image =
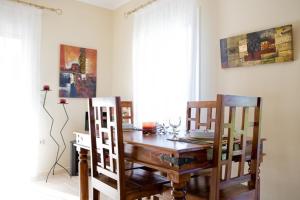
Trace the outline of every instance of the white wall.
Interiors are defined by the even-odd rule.
[[[98,53],[97,64],[97,95],[111,95],[111,76],[112,54],[112,11],[85,4],[72,0],[35,0],[35,2],[46,5],[63,9],[63,15],[59,16],[52,12],[47,11],[43,11],[42,22],[41,64],[41,87],[45,84],[49,84],[53,90],[49,94],[46,105],[49,111],[54,117],[55,121],[54,126],[53,133],[55,137],[59,137],[59,132],[66,119],[62,106],[57,104],[59,100],[58,96],[59,78],[59,44],[67,44],[82,47],[97,49]],[[67,142],[67,150],[62,158],[61,164],[68,168],[70,159],[69,146],[69,141],[75,138],[71,133],[75,130],[84,130],[84,118],[87,104],[85,99],[66,99],[69,103],[66,107],[69,114],[70,120],[65,128],[63,133]],[[40,135],[41,140],[45,139],[45,144],[39,144],[38,173],[43,174],[49,170],[55,159],[56,151],[55,143],[49,137],[50,120],[43,110],[41,110],[41,124],[42,129]]]
[[[300,55],[300,40],[299,36],[300,30],[300,0],[295,0],[218,0],[219,30],[219,35],[218,39],[250,32],[262,30],[288,24],[293,24],[294,36],[295,62],[254,66],[250,67],[233,68],[222,70],[220,64],[220,51],[216,52],[218,80],[218,92],[222,93],[231,94],[260,96],[263,98],[262,125],[262,136],[268,139],[265,146],[265,151],[267,154],[261,168],[262,185],[261,188],[261,200],[296,200],[300,199],[300,153],[299,146],[300,136],[299,132],[300,128],[300,77],[300,63],[299,59]]]

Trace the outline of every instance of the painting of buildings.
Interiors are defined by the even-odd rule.
[[[294,59],[293,52],[293,44],[292,29],[292,25],[288,25],[279,27],[257,32],[250,33],[238,36],[228,38],[220,40],[221,60],[222,68],[238,67],[243,66],[247,66],[261,64],[276,63],[292,61]]]
[[[83,48],[65,45],[60,45],[60,68],[59,91],[59,97],[82,98],[88,98],[96,96],[96,82],[97,60],[97,51],[92,49]]]

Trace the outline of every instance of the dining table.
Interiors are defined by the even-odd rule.
[[[136,163],[159,171],[166,175],[171,183],[173,199],[186,199],[186,185],[190,179],[192,174],[200,170],[213,167],[208,154],[212,153],[212,143],[206,142],[202,142],[198,143],[182,141],[174,141],[170,135],[156,134],[143,134],[143,132],[139,130],[127,130],[123,132],[123,137],[125,157],[127,161]],[[75,131],[76,139],[76,143],[74,144],[79,154],[79,166],[80,188],[80,200],[89,200],[89,189],[88,178],[89,174],[88,163],[88,153],[90,149],[90,134],[86,131]],[[261,154],[263,154],[263,142],[266,139],[261,139]],[[249,139],[249,148],[251,143],[251,139]],[[261,156],[261,162],[263,157]]]

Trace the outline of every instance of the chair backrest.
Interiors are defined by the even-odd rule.
[[[101,97],[97,98],[89,99],[89,129],[91,137],[91,152],[92,174],[92,187],[114,199],[125,199],[124,166],[124,149],[122,131],[122,119],[120,103],[120,97]]]
[[[211,129],[212,127],[212,123],[215,122],[214,115],[213,111],[215,111],[216,105],[216,101],[188,101],[187,104],[186,124],[186,129],[189,130],[201,129],[201,127],[204,127],[206,129]],[[206,112],[206,121],[202,121],[201,118],[201,117],[204,112]]]
[[[219,200],[220,190],[234,185],[248,182],[250,190],[257,190],[259,176],[258,171],[260,158],[259,160],[260,153],[259,149],[260,145],[260,123],[261,97],[249,97],[225,95],[218,95],[217,99],[215,137],[213,148],[213,168],[211,184],[212,191],[210,193],[210,200]],[[249,137],[252,139],[252,145],[248,145],[251,149],[246,148]],[[245,169],[245,163],[250,161],[250,169]],[[233,166],[233,158],[240,158],[237,161]],[[236,126],[240,122],[240,127]],[[224,148],[225,150],[225,156],[224,156]],[[248,155],[249,153],[249,157],[245,157]]]
[[[134,118],[133,109],[133,105],[132,101],[121,101],[122,117],[123,124],[124,123],[134,124]]]

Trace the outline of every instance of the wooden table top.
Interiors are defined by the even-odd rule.
[[[143,146],[143,147],[147,146],[153,148],[157,148],[175,152],[180,153],[194,151],[206,149],[207,149],[213,146],[209,144],[194,144],[185,142],[173,141],[167,139],[172,137],[172,135],[165,135],[155,134],[145,135],[140,131],[127,131],[129,132],[124,132],[124,142],[128,144],[132,144],[135,146]]]
[[[167,140],[173,136],[171,135],[164,135],[156,134],[146,135],[141,132],[143,131],[123,131],[124,139],[124,143],[129,144],[136,146],[140,146],[144,147],[146,146],[149,148],[156,148],[168,151],[168,152],[181,153],[194,151],[206,149],[210,148],[213,146],[210,144],[194,144],[185,142],[173,141]],[[79,134],[78,133],[88,136],[90,134],[86,131],[77,131],[73,133],[75,134]]]
[[[181,153],[197,151],[212,148],[212,144],[196,144],[185,142],[167,140],[173,136],[171,135],[166,135],[154,134],[146,135],[141,132],[143,131],[138,131],[134,130],[132,131],[123,131],[124,139],[124,143],[136,146],[151,148],[156,149],[162,149],[160,150],[176,153]],[[77,131],[73,133],[76,134],[81,134],[82,136],[89,137],[89,133],[86,131]],[[182,132],[180,136],[184,136],[184,132]],[[262,138],[261,141],[265,141],[267,139]],[[251,138],[249,138],[249,141],[251,141]]]

